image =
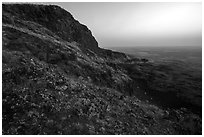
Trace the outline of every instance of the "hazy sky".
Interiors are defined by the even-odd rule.
[[[74,18],[78,20],[89,28],[98,42],[100,47],[110,47],[125,46],[129,47],[134,46],[201,46],[202,38],[202,3],[157,3],[159,2],[149,3],[145,2],[145,3],[138,2],[132,3],[126,3],[122,2],[118,3],[81,3],[54,3],[64,8],[72,14]]]

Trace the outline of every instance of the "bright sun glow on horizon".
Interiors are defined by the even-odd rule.
[[[166,8],[162,10],[156,7],[154,7],[154,12],[152,13],[146,13],[146,18],[140,19],[136,19],[138,18],[134,14],[130,17],[131,23],[127,22],[129,23],[126,25],[130,27],[124,31],[126,31],[126,33],[132,32],[133,34],[136,33],[140,32],[140,36],[142,35],[147,36],[149,35],[154,37],[154,33],[155,34],[160,37],[165,37],[163,36],[167,35],[167,37],[172,36],[181,36],[185,35],[189,33],[193,35],[195,35],[200,32],[201,32],[201,27],[197,27],[202,25],[201,24],[201,18],[199,18],[199,13],[198,15],[200,9],[193,5],[187,4],[189,5],[185,4],[183,5],[172,6],[162,5],[166,7]],[[133,25],[134,22],[137,22],[137,25]],[[152,14],[149,17],[148,14]]]

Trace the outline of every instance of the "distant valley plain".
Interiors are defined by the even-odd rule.
[[[135,57],[136,58],[143,58],[148,59],[149,63],[155,64],[151,67],[147,67],[146,66],[147,70],[143,70],[148,72],[151,76],[147,77],[149,82],[148,89],[148,93],[151,99],[152,98],[154,99],[151,101],[161,105],[168,104],[164,107],[175,107],[173,108],[181,107],[185,107],[190,109],[201,115],[202,111],[202,47],[195,46],[189,47],[184,46],[176,47],[170,46],[168,47],[113,47],[110,49],[117,51],[123,52]],[[143,96],[141,94],[141,99]]]

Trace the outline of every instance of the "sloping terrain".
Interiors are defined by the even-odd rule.
[[[150,63],[146,60],[132,58],[122,53],[101,49],[87,27],[81,24],[73,18],[71,14],[58,6],[48,5],[16,4],[3,4],[2,31],[3,40],[2,41],[2,102],[2,130],[3,134],[201,134],[201,118],[190,110],[185,108],[164,108],[154,103],[148,103],[147,101],[151,96],[146,95],[145,83],[148,83],[148,73],[155,64]]]

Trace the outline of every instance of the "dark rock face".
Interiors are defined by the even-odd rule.
[[[55,34],[64,40],[68,41],[70,42],[75,41],[81,44],[81,46],[82,46],[86,48],[94,49],[98,47],[98,43],[92,35],[90,30],[84,25],[80,24],[77,20],[75,20],[71,14],[63,9],[57,6],[51,6],[53,5],[48,6],[40,5],[20,4],[10,4],[8,5],[3,5],[3,9],[5,13],[3,17],[3,22],[6,22],[10,24],[16,24],[23,25],[25,24],[20,21],[29,21],[34,22],[50,30]]]
[[[50,5],[14,4],[3,4],[2,7],[3,12],[2,33],[3,38],[2,43],[2,106],[2,120],[3,126],[2,130],[3,134],[201,134],[201,118],[186,108],[160,108],[156,103],[152,104],[145,101],[149,98],[146,94],[147,87],[151,85],[152,70],[155,65],[150,63],[145,59],[136,59],[122,53],[112,51],[99,48],[97,42],[87,27],[81,24],[73,18],[71,14],[58,6]]]

